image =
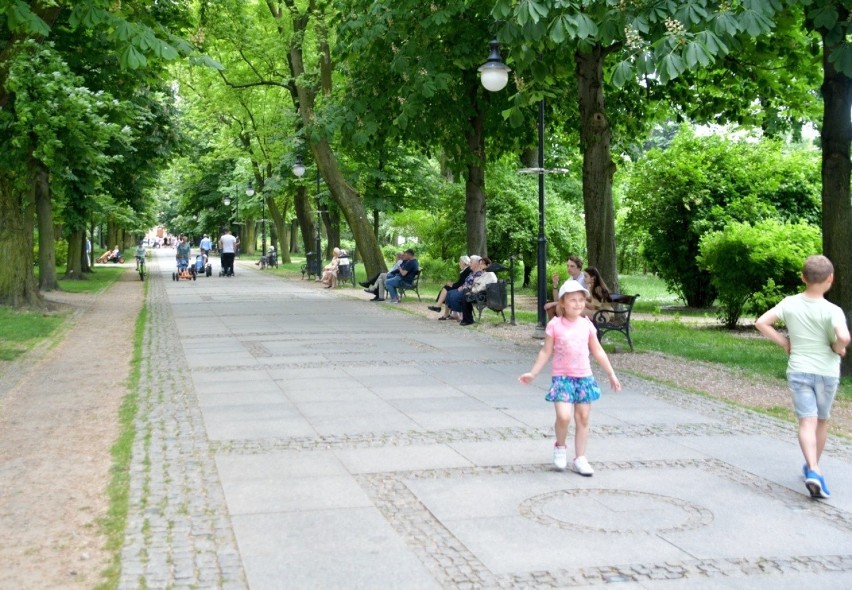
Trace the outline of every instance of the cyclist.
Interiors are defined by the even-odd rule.
[[[144,246],[144,242],[140,240],[137,246],[135,251],[136,269],[138,272],[140,269],[140,264],[144,269],[144,261],[146,254],[146,250]]]

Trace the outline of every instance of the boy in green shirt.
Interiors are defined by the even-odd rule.
[[[792,393],[794,409],[799,421],[798,438],[806,463],[802,468],[806,487],[813,498],[829,498],[830,493],[818,464],[826,442],[830,412],[840,379],[840,362],[850,342],[850,335],[842,309],[824,299],[824,293],[830,289],[834,279],[834,265],[824,256],[816,255],[808,258],[803,265],[802,278],[806,286],[804,293],[787,297],[757,320],[755,326],[759,332],[783,348],[789,355],[787,369],[788,387]],[[778,319],[786,323],[788,332],[786,337],[772,326]]]

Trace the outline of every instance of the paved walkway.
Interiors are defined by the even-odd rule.
[[[589,457],[597,472],[591,479],[550,467],[552,408],[543,399],[547,376],[526,388],[515,379],[531,365],[535,350],[496,341],[486,335],[403,313],[387,304],[368,303],[297,280],[287,281],[239,264],[234,278],[203,277],[194,282],[171,280],[173,262],[166,251],[152,263],[137,437],[132,466],[130,521],[122,559],[121,588],[544,588],[617,584],[617,588],[755,588],[852,588],[852,445],[833,442],[822,462],[835,497],[826,502],[808,498],[800,473],[801,458],[791,425],[626,376],[621,394],[606,391],[593,410]]]

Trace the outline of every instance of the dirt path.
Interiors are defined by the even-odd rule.
[[[14,372],[27,371],[24,375],[7,375],[1,379],[12,388],[0,393],[0,569],[0,589],[93,588],[111,557],[104,549],[104,540],[97,521],[108,512],[107,488],[112,461],[110,450],[118,434],[118,410],[127,390],[135,322],[143,301],[143,289],[136,274],[128,271],[108,290],[98,295],[56,293],[47,297],[76,311],[62,341],[52,349],[39,351],[1,369]]]

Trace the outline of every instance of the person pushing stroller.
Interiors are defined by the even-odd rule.
[[[234,261],[237,244],[237,239],[231,234],[229,229],[226,228],[219,240],[219,248],[221,255],[222,274],[226,276],[234,276]]]

